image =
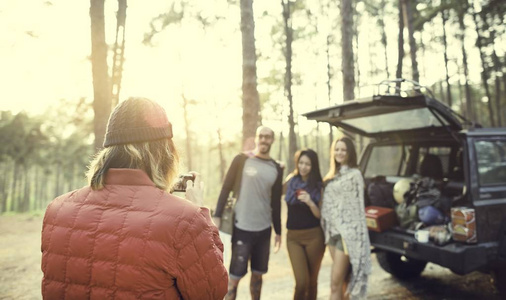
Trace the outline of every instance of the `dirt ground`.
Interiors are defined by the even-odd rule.
[[[40,235],[42,220],[42,214],[32,214],[28,215],[0,216],[0,299],[41,299],[40,285],[42,274],[40,267],[41,254],[40,249]]]
[[[41,299],[40,290],[40,283],[42,275],[40,268],[40,234],[42,219],[42,213],[36,214],[22,215],[0,216],[0,299],[18,300]],[[494,289],[490,276],[475,272],[465,276],[457,276],[450,271],[433,264],[429,264],[420,278],[406,282],[399,281],[380,269],[373,254],[373,273],[370,279],[370,286],[368,299],[449,299],[500,299]],[[262,293],[262,299],[291,299],[294,286],[291,268],[283,239],[283,248],[276,254],[272,254],[269,267],[269,272],[265,275]],[[319,277],[319,288],[318,299],[328,299],[331,258],[326,252]],[[249,276],[240,282],[238,299],[249,299]],[[225,256],[226,266],[230,258],[230,241],[229,236],[222,236],[226,249]]]

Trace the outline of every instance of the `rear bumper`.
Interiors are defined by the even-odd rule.
[[[493,268],[493,264],[497,262],[498,242],[481,243],[473,245],[453,242],[443,246],[439,246],[430,241],[427,243],[420,243],[415,239],[411,233],[392,230],[380,233],[369,231],[371,245],[377,250],[383,250],[403,255],[412,258],[434,263],[450,269],[457,274],[466,274],[476,270],[480,270]]]

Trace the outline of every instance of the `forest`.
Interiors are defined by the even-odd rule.
[[[86,184],[84,173],[91,158],[101,148],[109,114],[118,102],[131,96],[128,78],[140,81],[149,76],[135,68],[144,57],[129,49],[144,49],[163,57],[162,45],[168,45],[177,54],[169,54],[177,59],[179,72],[190,67],[184,64],[190,60],[200,65],[179,81],[171,103],[163,103],[176,128],[175,142],[183,156],[182,171],[195,170],[201,173],[206,186],[206,205],[214,206],[228,165],[235,154],[253,147],[251,141],[258,125],[265,124],[275,129],[277,137],[270,155],[286,164],[285,175],[293,169],[293,155],[298,148],[310,147],[320,155],[322,173],[327,171],[330,141],[341,132],[305,119],[301,114],[317,109],[373,95],[375,84],[385,79],[404,78],[418,82],[431,90],[436,98],[470,121],[485,127],[505,127],[506,120],[506,46],[506,1],[500,0],[282,0],[278,1],[252,0],[210,0],[204,1],[172,0],[164,2],[165,10],[154,13],[140,27],[131,23],[146,4],[119,1],[91,0],[82,14],[87,15],[87,23],[73,25],[87,28],[88,36],[77,36],[88,44],[88,56],[83,58],[90,73],[86,80],[90,87],[88,92],[69,96],[54,94],[55,101],[37,114],[23,110],[15,111],[0,109],[0,213],[13,213],[44,209],[53,198]],[[61,1],[44,1],[44,10],[55,10]],[[204,73],[206,85],[198,86],[190,80]],[[191,51],[182,39],[193,39]],[[142,38],[130,38],[133,31],[141,33]],[[0,13],[9,15],[9,8],[4,6]],[[172,80],[161,76],[160,82]]]

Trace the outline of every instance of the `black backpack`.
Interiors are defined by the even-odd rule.
[[[377,176],[372,179],[370,184],[368,185],[367,192],[369,199],[370,205],[390,208],[394,208],[396,204],[393,197],[393,185],[387,182],[385,176]]]

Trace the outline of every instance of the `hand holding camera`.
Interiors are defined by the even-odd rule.
[[[203,203],[203,194],[204,184],[200,178],[200,174],[196,172],[191,172],[188,174],[182,175],[181,182],[184,182],[185,189],[181,191],[185,191],[185,198],[190,201],[197,205],[201,206]],[[182,189],[182,186],[179,188]]]
[[[191,173],[185,174],[181,174],[178,176],[178,180],[174,186],[173,188],[173,192],[186,192],[188,182],[193,182],[195,179],[195,173],[189,172]]]

